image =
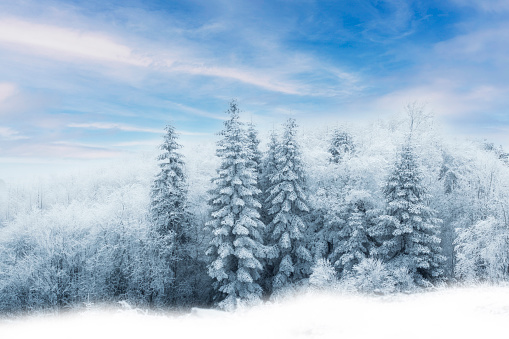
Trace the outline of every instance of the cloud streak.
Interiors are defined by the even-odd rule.
[[[29,53],[38,53],[58,59],[72,57],[77,57],[94,60],[110,62],[115,62],[138,66],[147,66],[151,63],[149,59],[136,55],[130,47],[116,42],[104,34],[81,31],[79,30],[48,25],[38,24],[10,18],[4,18],[0,20],[0,43],[6,47],[26,49]]]
[[[115,130],[123,131],[128,132],[139,132],[150,133],[163,134],[165,130],[161,129],[157,129],[142,127],[135,126],[119,123],[112,123],[96,122],[91,123],[71,123],[67,125],[67,127],[74,128],[92,129]]]
[[[4,140],[13,141],[18,140],[29,139],[29,137],[22,135],[17,131],[12,129],[12,128],[0,126],[0,140]]]
[[[314,68],[324,68],[317,62],[313,62],[304,64],[299,62],[295,63],[285,61],[276,65],[264,65],[255,68],[241,64],[232,66],[225,64],[221,58],[209,58],[205,60],[197,56],[202,54],[202,49],[207,47],[188,48],[190,41],[185,40],[178,45],[171,46],[171,51],[161,46],[154,46],[141,48],[120,43],[113,37],[105,33],[80,30],[72,28],[45,24],[34,23],[15,18],[0,18],[0,46],[27,54],[36,54],[50,59],[63,60],[75,63],[82,63],[88,60],[93,62],[112,63],[138,67],[142,69],[171,73],[181,73],[194,76],[201,76],[226,79],[257,87],[269,91],[292,95],[305,96],[330,96],[332,92],[323,90],[305,83],[288,79],[294,75],[304,71],[308,72]],[[286,54],[276,50],[267,51],[273,55],[275,61],[276,54]],[[351,78],[357,77],[341,71],[344,76]],[[137,51],[144,50],[143,56]],[[123,40],[130,40],[128,35]]]

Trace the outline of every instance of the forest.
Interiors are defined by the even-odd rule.
[[[298,119],[289,118],[281,127],[261,134],[253,123],[245,123],[236,101],[231,101],[223,128],[217,135],[217,143],[205,142],[181,146],[175,126],[168,125],[157,154],[147,153],[130,155],[108,167],[5,184],[0,191],[0,313],[17,314],[36,310],[75,308],[97,303],[124,302],[146,308],[185,310],[194,307],[214,307],[230,310],[306,289],[335,289],[368,294],[414,293],[439,286],[454,286],[484,282],[499,283],[509,279],[509,228],[506,211],[509,206],[509,155],[501,148],[485,140],[465,140],[451,137],[424,107],[416,103],[407,105],[401,115],[355,124],[347,123],[310,130],[298,125]]]

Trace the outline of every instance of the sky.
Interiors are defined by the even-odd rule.
[[[303,126],[318,124],[339,124],[345,121],[385,118],[402,110],[406,104],[416,101],[426,104],[426,109],[444,122],[452,133],[486,139],[509,148],[509,19],[509,0],[351,1],[274,0],[238,1],[212,0],[205,1],[93,0],[83,1],[27,0],[14,1],[0,0],[0,177],[8,180],[57,167],[82,166],[153,148],[161,142],[164,125],[172,122],[184,140],[205,140],[221,129],[229,101],[235,97],[244,116],[262,129],[278,125],[291,115]]]

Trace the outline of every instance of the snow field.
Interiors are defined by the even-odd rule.
[[[14,338],[209,338],[417,338],[508,338],[507,326],[509,322],[509,287],[477,287],[446,289],[409,295],[399,295],[372,297],[345,294],[340,292],[309,292],[296,297],[239,309],[235,312],[229,313],[220,311],[196,309],[189,314],[153,315],[137,310],[92,310],[60,316],[42,315],[0,322],[0,335],[1,339]]]

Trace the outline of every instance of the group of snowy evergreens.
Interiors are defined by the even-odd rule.
[[[358,126],[345,125],[326,130],[302,131],[293,118],[288,119],[280,130],[272,130],[261,142],[255,126],[243,122],[236,102],[232,100],[217,145],[199,144],[181,147],[174,126],[167,126],[157,161],[147,154],[131,157],[109,168],[27,183],[8,184],[0,198],[0,311],[15,312],[47,308],[76,307],[93,303],[123,301],[141,306],[179,308],[213,305],[229,309],[304,288],[338,288],[367,293],[409,292],[446,283],[498,282],[509,279],[509,228],[506,211],[509,206],[509,167],[506,153],[488,142],[448,140],[438,129],[435,120],[416,104],[408,105],[403,115]]]

